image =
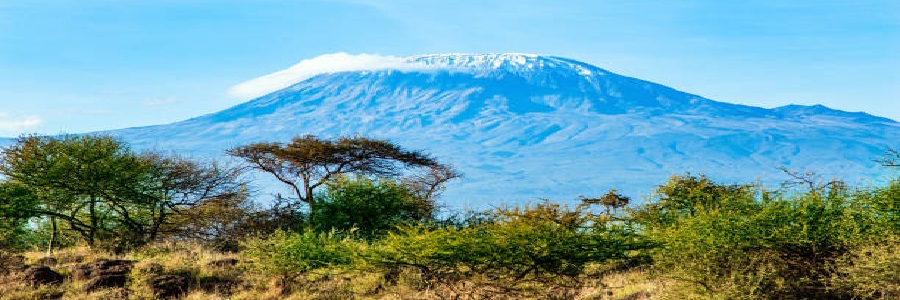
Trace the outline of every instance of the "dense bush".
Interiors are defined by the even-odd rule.
[[[856,218],[866,218],[865,223],[869,226],[872,231],[882,230],[881,236],[888,236],[892,234],[900,234],[900,180],[895,180],[884,187],[879,187],[860,191],[854,195],[855,199],[853,208],[857,211]]]
[[[877,242],[856,247],[837,260],[837,266],[832,279],[832,287],[837,288],[852,290],[857,299],[900,299],[900,236],[893,235],[883,238],[879,238]]]
[[[718,186],[704,178],[686,176],[674,178],[659,189],[661,194],[658,199],[634,213],[636,220],[645,226],[644,233],[662,246],[653,250],[654,267],[661,276],[686,283],[686,293],[693,295],[704,295],[715,298],[766,299],[841,299],[854,297],[852,290],[831,284],[837,260],[863,241],[883,235],[888,222],[875,210],[870,209],[872,202],[863,200],[877,197],[862,198],[840,185],[834,185],[830,189],[778,194],[752,187]]]
[[[251,259],[256,269],[269,273],[290,277],[302,274],[316,269],[332,267],[343,267],[351,265],[354,261],[354,255],[362,249],[361,244],[354,241],[349,237],[341,237],[333,233],[323,233],[307,230],[300,232],[290,232],[279,230],[270,236],[251,238],[244,243],[245,248],[244,253]]]
[[[636,250],[649,246],[627,228],[611,223],[604,217],[595,216],[582,207],[571,209],[556,204],[543,203],[521,209],[501,209],[496,211],[494,222],[458,228],[454,227],[432,228],[425,226],[408,226],[376,243],[366,257],[366,261],[375,266],[389,271],[401,268],[414,268],[434,283],[447,285],[462,280],[476,280],[476,284],[496,287],[507,292],[522,288],[534,283],[562,286],[573,286],[579,283],[578,278],[589,264],[634,258]]]
[[[359,236],[370,239],[380,236],[399,225],[423,221],[426,216],[425,212],[429,207],[412,194],[406,186],[391,180],[372,180],[362,177],[353,178],[349,177],[344,177],[328,182],[325,192],[315,198],[317,208],[310,216],[312,227],[321,232],[325,232],[333,230],[346,231],[354,229]]]

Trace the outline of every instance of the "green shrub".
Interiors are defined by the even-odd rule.
[[[853,208],[856,212],[855,218],[866,220],[862,221],[867,225],[869,231],[881,231],[881,236],[900,235],[900,180],[894,180],[886,186],[861,191],[854,195],[855,199]]]
[[[351,265],[354,261],[355,254],[360,250],[361,244],[354,241],[348,237],[340,237],[333,233],[320,233],[309,230],[298,232],[288,232],[279,230],[269,236],[262,238],[250,238],[244,244],[244,254],[252,260],[252,264],[256,269],[269,273],[286,276],[292,276],[301,274],[321,268],[344,267]]]
[[[676,177],[660,189],[661,197],[635,213],[635,218],[645,227],[645,233],[662,246],[652,251],[655,270],[662,276],[683,282],[696,295],[734,299],[797,299],[804,298],[827,299],[852,297],[848,290],[829,288],[828,282],[833,273],[834,261],[846,252],[855,242],[877,234],[866,221],[872,219],[868,210],[857,209],[857,198],[844,187],[837,185],[824,192],[818,191],[780,195],[752,187],[716,186],[695,177]]]
[[[650,230],[669,227],[682,220],[710,211],[714,211],[723,208],[734,211],[754,209],[755,205],[754,200],[755,192],[753,186],[745,185],[725,185],[719,184],[704,176],[692,176],[688,174],[683,176],[674,176],[665,184],[658,187],[656,200],[646,204],[640,210],[630,211],[633,219]]]
[[[336,230],[345,232],[355,228],[357,236],[369,239],[377,238],[400,224],[422,221],[426,207],[403,185],[391,180],[379,180],[375,181],[362,177],[353,178],[347,177],[342,177],[335,180],[328,182],[325,193],[316,197],[316,209],[310,216],[312,227],[321,232]]]
[[[433,284],[451,285],[460,280],[475,280],[477,284],[496,287],[505,291],[521,290],[527,287],[538,288],[545,285],[571,286],[580,284],[578,277],[584,274],[585,267],[590,264],[633,258],[636,250],[649,246],[624,226],[611,223],[608,219],[590,214],[586,208],[569,209],[558,204],[542,203],[522,209],[500,209],[495,212],[495,222],[463,227],[430,228],[422,225],[402,227],[399,232],[390,234],[374,245],[365,258],[368,263],[390,273],[406,267],[416,269]]]

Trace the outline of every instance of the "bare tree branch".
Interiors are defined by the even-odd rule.
[[[884,156],[880,159],[874,160],[883,166],[888,167],[900,167],[900,151],[893,149],[888,149]]]
[[[845,182],[837,179],[833,179],[823,183],[823,181],[820,176],[811,171],[798,171],[792,170],[785,166],[782,166],[778,168],[793,179],[786,181],[781,184],[781,188],[789,188],[795,186],[802,186],[812,193],[819,194],[827,190],[846,187]]]

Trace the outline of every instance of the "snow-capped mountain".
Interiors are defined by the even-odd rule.
[[[444,199],[452,205],[479,206],[513,201],[518,202],[544,198],[562,201],[574,199],[578,194],[597,195],[613,187],[635,198],[647,194],[673,174],[702,173],[724,182],[778,181],[786,178],[777,167],[816,171],[827,179],[838,177],[854,181],[875,182],[889,172],[873,162],[889,147],[900,147],[900,123],[867,114],[838,111],[821,106],[790,106],[768,109],[719,102],[646,81],[619,75],[594,66],[566,58],[523,54],[441,54],[402,58],[407,67],[319,74],[272,93],[219,112],[172,124],[112,131],[139,148],[153,148],[205,155],[221,155],[224,149],[256,141],[286,141],[302,133],[322,136],[359,135],[390,140],[410,149],[425,149],[441,160],[456,165],[467,177],[449,185]]]

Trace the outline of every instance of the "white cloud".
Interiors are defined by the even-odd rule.
[[[318,75],[338,72],[393,69],[404,70],[423,69],[424,65],[411,62],[402,57],[377,55],[378,54],[365,54],[353,55],[345,53],[324,54],[311,59],[304,60],[288,68],[247,81],[240,83],[229,88],[228,94],[233,97],[243,99],[250,99],[270,93]]]
[[[21,116],[11,115],[7,113],[0,112],[0,130],[8,132],[16,132],[16,133],[32,128],[36,127],[42,124],[42,121],[39,117],[31,115],[27,116]]]

